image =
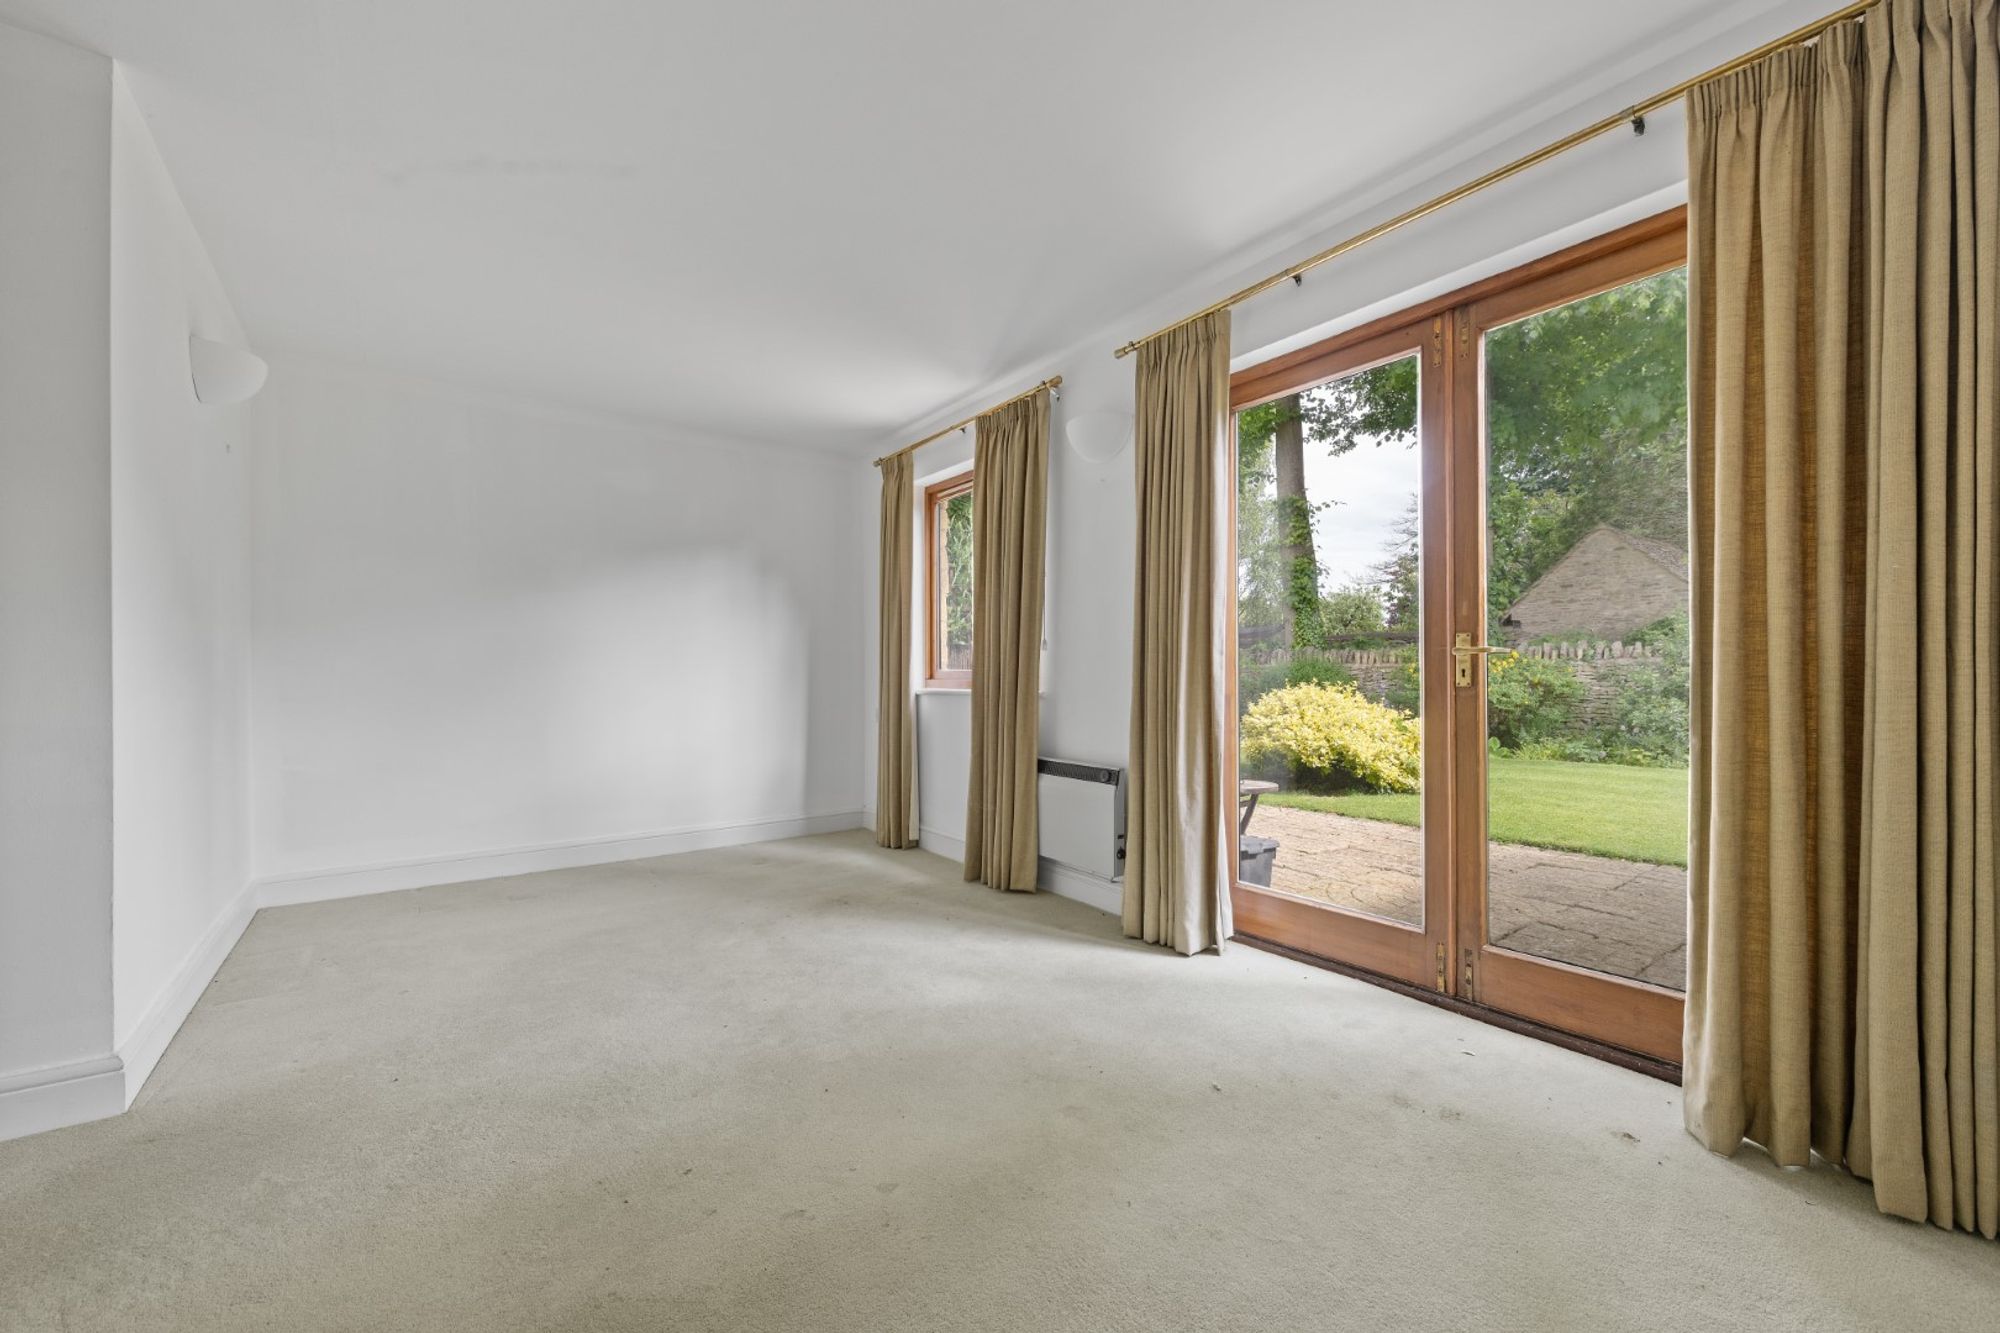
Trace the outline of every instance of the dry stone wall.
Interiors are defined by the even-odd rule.
[[[1614,642],[1536,644],[1515,650],[1522,658],[1566,662],[1584,688],[1585,696],[1572,722],[1579,734],[1614,720],[1618,701],[1632,673],[1661,663],[1663,655],[1651,645]],[[1303,659],[1323,661],[1339,665],[1355,678],[1357,687],[1372,700],[1387,701],[1398,679],[1415,657],[1414,648],[1366,650],[1307,650],[1255,653],[1254,660],[1261,663]],[[1254,659],[1248,652],[1244,657],[1246,665]]]

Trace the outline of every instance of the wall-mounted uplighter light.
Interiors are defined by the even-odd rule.
[[[268,365],[263,359],[242,348],[191,334],[188,341],[191,380],[197,400],[208,405],[240,404],[253,396],[262,388],[268,373]]]
[[[1130,412],[1111,409],[1076,414],[1066,421],[1064,428],[1069,445],[1079,456],[1093,463],[1107,462],[1120,454],[1131,440],[1133,431],[1133,417]]]

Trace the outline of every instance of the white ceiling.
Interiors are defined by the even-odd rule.
[[[1507,112],[1550,101],[1603,60],[1671,50],[1692,24],[1772,8],[1779,0],[981,0],[706,0],[0,0],[0,16],[118,57],[252,339],[743,437],[857,450],[1072,342],[1240,250]]]

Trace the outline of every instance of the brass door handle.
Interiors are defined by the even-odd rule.
[[[1456,634],[1452,651],[1455,661],[1455,686],[1468,688],[1472,683],[1472,663],[1475,658],[1497,653],[1511,654],[1515,651],[1510,648],[1473,644],[1471,633],[1461,632]]]

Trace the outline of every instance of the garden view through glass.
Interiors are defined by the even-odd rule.
[[[1679,268],[1489,330],[1480,353],[1486,643],[1485,756],[1487,808],[1487,939],[1494,946],[1676,990],[1684,988],[1688,795],[1688,512],[1685,387],[1686,273]],[[1419,653],[1423,567],[1449,555],[1421,529],[1420,359],[1413,354],[1238,414],[1239,721],[1245,882],[1415,926],[1423,924],[1421,687],[1426,666]]]

